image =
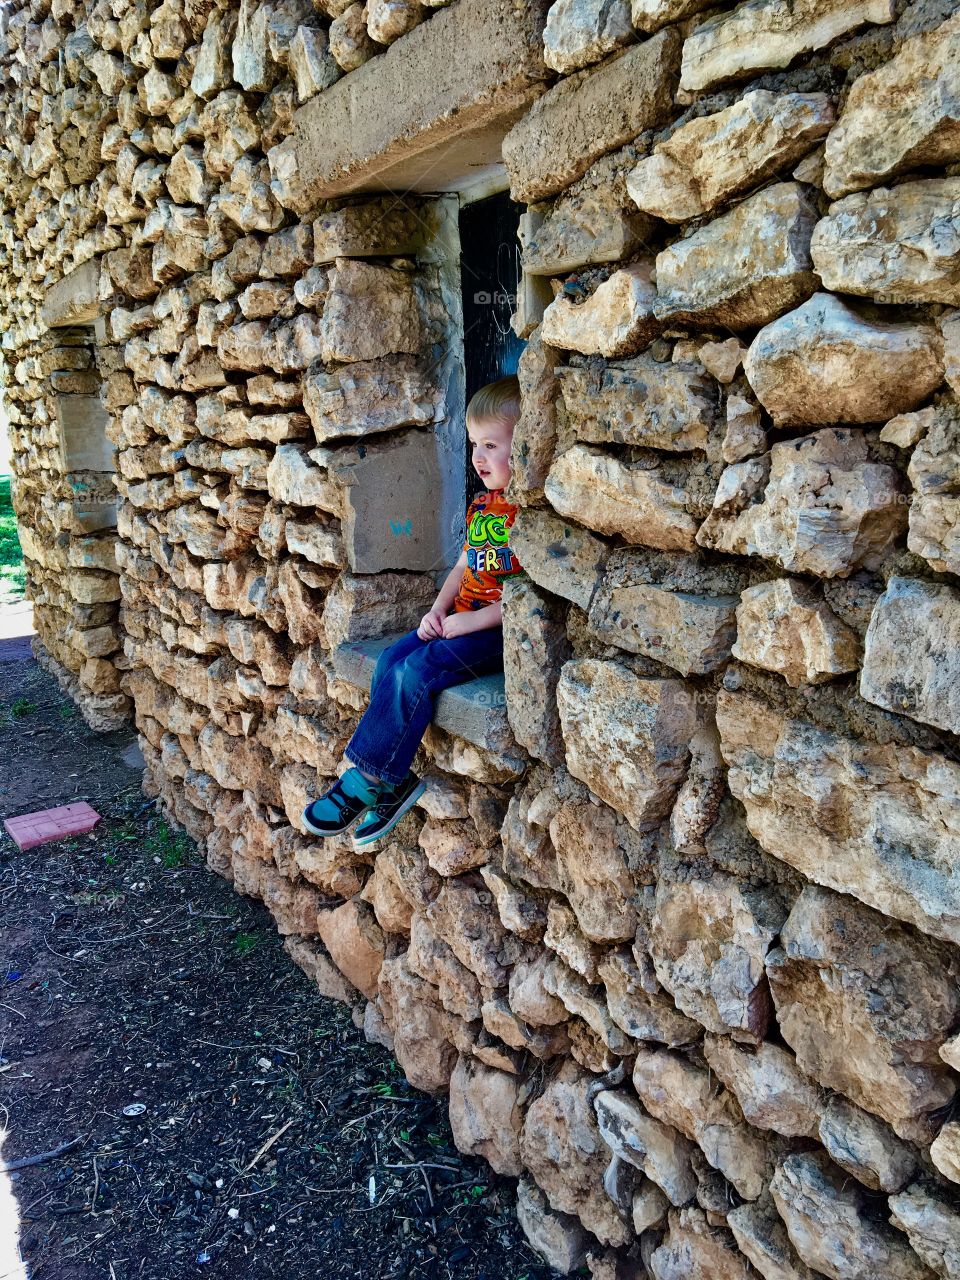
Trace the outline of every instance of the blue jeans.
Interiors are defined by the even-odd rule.
[[[359,768],[395,786],[405,779],[433,713],[435,697],[444,689],[503,669],[503,628],[493,627],[450,639],[421,640],[415,631],[403,636],[381,653],[373,677],[369,703],[345,751],[346,758]]]

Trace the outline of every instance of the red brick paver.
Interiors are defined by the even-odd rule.
[[[4,820],[4,827],[22,851],[41,844],[62,839],[90,831],[100,819],[100,815],[86,802],[79,802],[25,814]]]

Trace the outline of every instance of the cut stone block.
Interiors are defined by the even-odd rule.
[[[47,290],[42,307],[42,320],[50,329],[76,324],[91,324],[99,314],[101,305],[99,300],[100,266],[99,258],[92,258],[87,262],[65,275]]]
[[[64,470],[71,472],[88,471],[108,473],[115,471],[116,454],[114,446],[107,437],[108,415],[99,397],[88,395],[61,395],[56,398]]]

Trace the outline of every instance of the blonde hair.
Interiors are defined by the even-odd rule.
[[[478,389],[470,399],[466,412],[466,418],[468,422],[496,421],[505,425],[514,426],[520,414],[520,387],[517,375],[511,375],[489,383]]]

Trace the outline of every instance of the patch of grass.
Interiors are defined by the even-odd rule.
[[[16,521],[13,511],[10,492],[11,480],[10,476],[0,476],[0,603],[9,603],[22,599],[25,593],[26,575],[22,552],[17,534]]]
[[[185,833],[174,831],[162,818],[153,828],[144,843],[145,852],[151,857],[160,862],[162,866],[168,869],[179,868],[187,863],[193,845]]]
[[[233,949],[238,956],[245,957],[255,950],[260,945],[260,938],[258,934],[246,932],[240,932],[233,939]]]
[[[10,714],[15,719],[21,719],[31,714],[37,710],[37,705],[25,697],[19,697],[10,705]]]

